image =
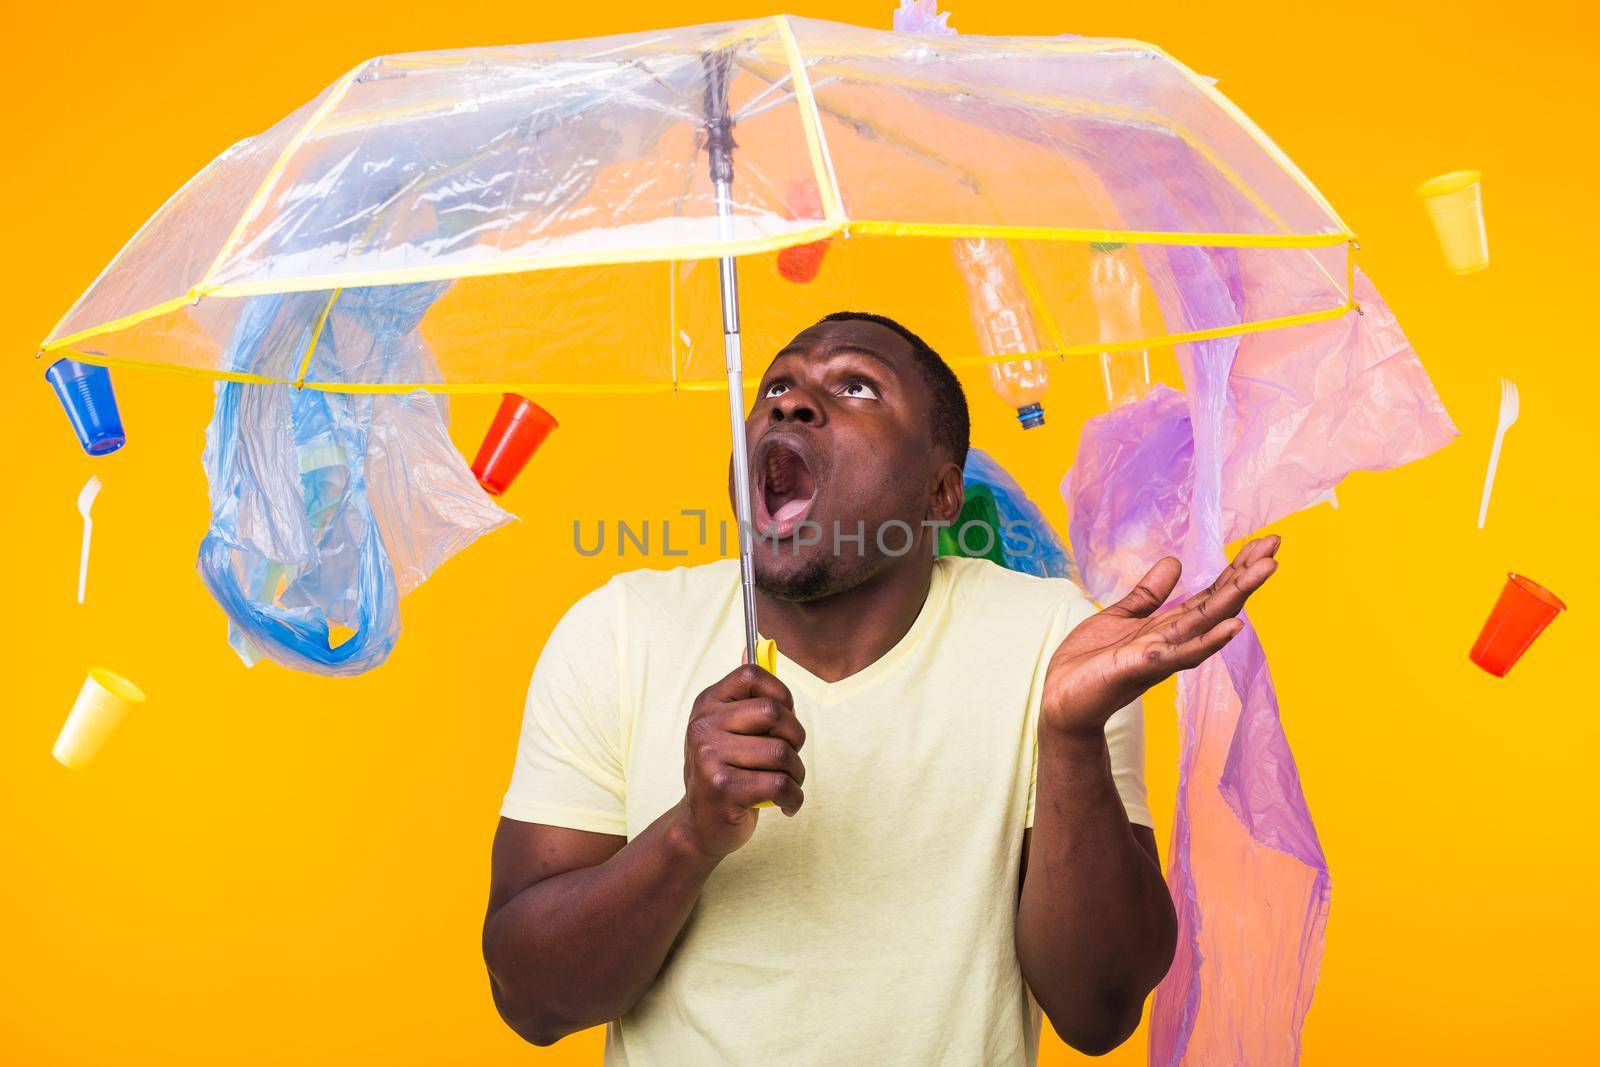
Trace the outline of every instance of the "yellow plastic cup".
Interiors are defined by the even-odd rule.
[[[91,668],[73,707],[55,742],[52,753],[59,762],[70,768],[81,769],[91,761],[133,706],[145,702],[145,694],[129,680],[104,668]]]
[[[1440,175],[1421,184],[1417,190],[1428,210],[1449,268],[1457,274],[1467,274],[1487,268],[1489,261],[1481,195],[1481,172],[1474,170],[1463,170]]]

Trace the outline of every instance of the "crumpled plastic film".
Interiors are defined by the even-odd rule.
[[[331,675],[359,674],[385,661],[399,635],[399,600],[459,549],[512,518],[484,493],[448,437],[443,399],[420,391],[404,396],[338,394],[277,384],[220,383],[204,455],[213,519],[198,556],[201,577],[230,620],[230,642],[248,666],[265,656],[287,667]],[[437,371],[416,327],[445,286],[423,284],[343,291],[253,298],[243,312],[228,357],[230,370],[282,377],[330,375],[341,365],[383,363],[380,373],[399,373],[414,381],[437,380]],[[333,643],[331,625],[355,631],[346,641]]]
[[[1061,487],[1071,512],[1070,539],[1087,590],[1102,602],[1120,598],[1158,557],[1175,554],[1185,563],[1181,597],[1206,586],[1225,563],[1225,544],[1314,502],[1352,470],[1389,468],[1420,458],[1451,441],[1456,431],[1393,315],[1364,278],[1355,289],[1364,313],[1268,333],[1196,342],[1179,348],[1188,395],[1164,387],[1086,423],[1074,468]],[[1331,886],[1327,867],[1284,731],[1263,645],[1247,617],[1245,628],[1220,655],[1179,677],[1180,780],[1167,874],[1181,925],[1176,960],[1157,993],[1151,1020],[1151,1064],[1277,1065],[1295,1062],[1321,959]],[[1237,261],[1230,249],[1167,249],[1171,292],[1163,294],[1162,308],[1186,318],[1175,330],[1238,315]]]

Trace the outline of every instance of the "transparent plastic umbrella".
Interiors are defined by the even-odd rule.
[[[1155,46],[1131,40],[913,35],[784,17],[562,43],[386,56],[363,63],[265,133],[232,146],[181,189],[142,228],[43,342],[44,352],[110,366],[168,367],[222,379],[348,392],[636,392],[727,389],[736,455],[745,436],[741,337],[769,352],[823,312],[861,305],[915,322],[956,365],[1143,349],[1336,321],[1355,309],[1354,243],[1346,226],[1284,154],[1205,80]],[[331,308],[352,288],[448,282],[420,325],[438,366],[437,381],[395,381],[382,354],[314,360]],[[984,242],[1018,291],[1022,324],[1004,345],[969,308],[972,242]],[[1184,307],[1178,255],[1198,249],[1229,248],[1238,300],[1210,318]],[[252,300],[294,300],[285,328],[243,351],[233,344]],[[749,652],[755,643],[748,471],[734,463]],[[1106,249],[1118,249],[1117,275],[1140,297],[1111,320],[1088,279]]]

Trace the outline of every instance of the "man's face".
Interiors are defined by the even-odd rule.
[[[870,321],[821,322],[799,334],[777,355],[764,376],[747,421],[756,540],[755,563],[757,585],[768,595],[792,601],[812,601],[852,588],[911,552],[929,552],[925,519],[954,519],[937,488],[941,473],[953,468],[950,458],[934,448],[931,436],[932,399],[910,344],[895,331]]]

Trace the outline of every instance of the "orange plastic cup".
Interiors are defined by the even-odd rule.
[[[1536,583],[1514,572],[1508,574],[1508,579],[1470,654],[1471,661],[1497,677],[1504,677],[1539,635],[1566,606],[1560,599]]]
[[[504,397],[472,466],[473,473],[482,487],[493,496],[503,495],[534,453],[558,425],[556,419],[541,407],[521,395],[507,393]]]
[[[832,239],[826,239],[783,249],[777,254],[777,269],[782,277],[793,283],[804,284],[814,280],[820,271],[821,264]],[[785,204],[792,217],[799,219],[821,218],[822,210],[819,191],[811,180],[793,182],[786,191]]]

